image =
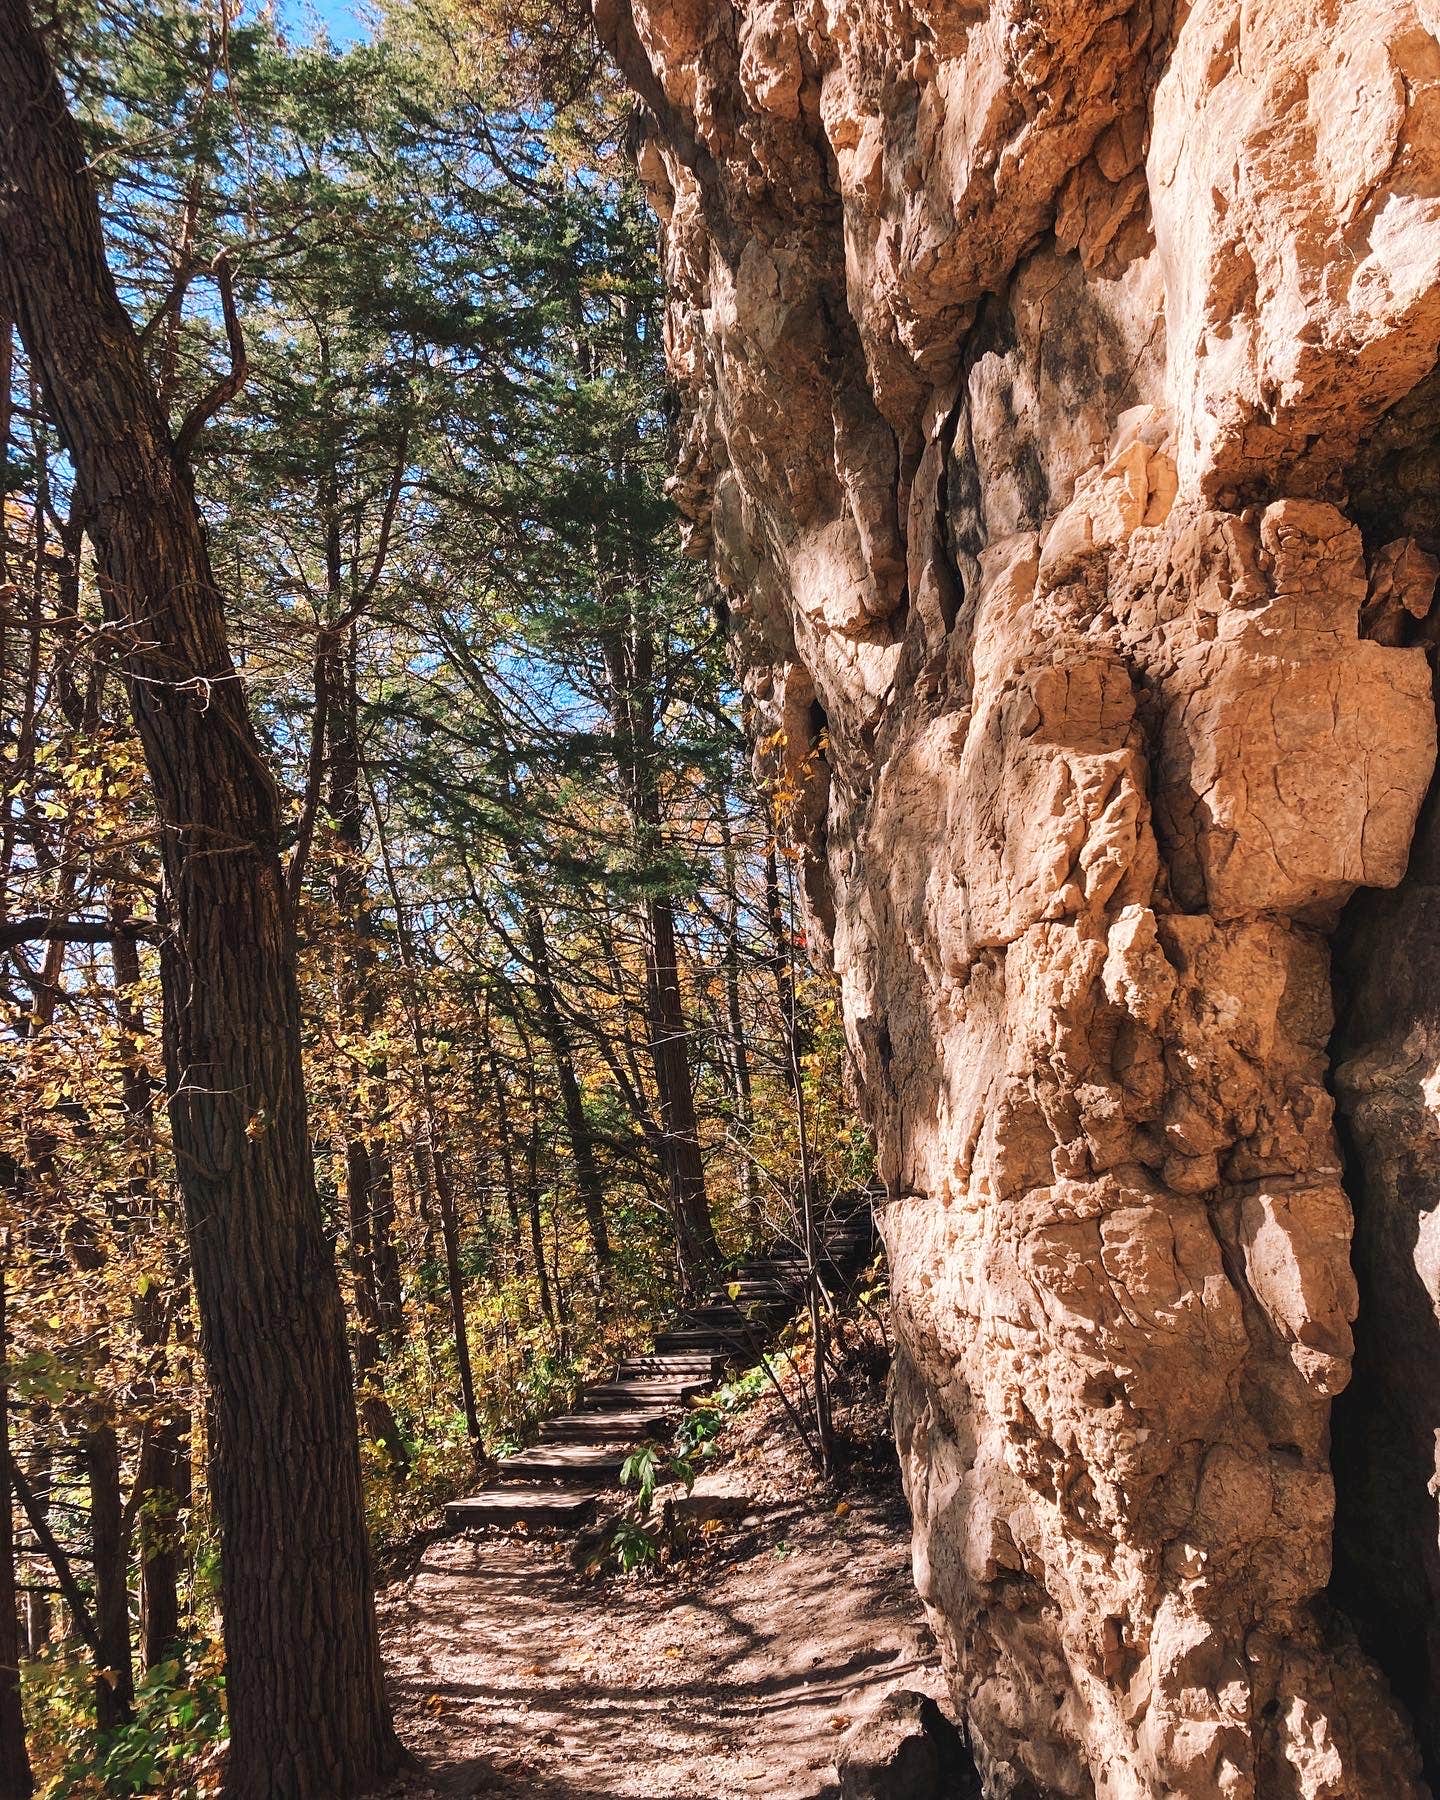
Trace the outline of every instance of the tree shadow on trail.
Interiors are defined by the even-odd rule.
[[[440,1763],[426,1771],[419,1784],[412,1782],[399,1792],[410,1800],[486,1800],[504,1795],[507,1800],[627,1800],[627,1788],[597,1784],[587,1772],[582,1784],[537,1765],[480,1757],[452,1763]],[[687,1784],[684,1800],[735,1800],[735,1789],[702,1783]],[[837,1782],[830,1781],[811,1789],[805,1800],[839,1800],[840,1790]],[[770,1800],[780,1800],[772,1788]]]
[[[594,1580],[577,1572],[568,1551],[553,1543],[493,1536],[432,1544],[413,1575],[381,1599],[391,1689],[403,1735],[427,1769],[385,1800],[793,1800],[839,1800],[835,1756],[844,1730],[896,1686],[937,1693],[943,1683],[914,1590],[907,1533],[888,1498],[854,1490],[843,1506],[759,1496],[753,1519],[719,1537],[696,1560],[653,1578]]]

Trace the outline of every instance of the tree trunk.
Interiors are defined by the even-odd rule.
[[[421,1002],[418,965],[394,866],[390,856],[377,795],[371,785],[370,795],[378,845],[394,912],[396,932],[405,978],[405,1005],[415,1055],[423,1116],[423,1134],[413,1145],[413,1159],[421,1200],[422,1220],[426,1228],[428,1261],[432,1243],[429,1208],[431,1194],[438,1203],[456,1362],[467,1433],[475,1461],[480,1462],[484,1452],[472,1370],[459,1251],[458,1212],[430,1066]],[[364,772],[358,757],[357,739],[356,778]]]
[[[17,1601],[8,1404],[8,1392],[0,1378],[0,1800],[30,1800],[34,1786],[27,1748],[19,1672],[20,1640]],[[7,1349],[5,1314],[5,1279],[8,1261],[8,1241],[0,1245],[0,1376],[3,1372]]]
[[[480,1429],[470,1353],[460,1252],[458,1211],[448,1158],[443,1147],[427,1138],[424,1148],[438,1206],[458,1375],[461,1389],[462,1405],[472,1454],[478,1463],[484,1455],[483,1437]],[[427,1119],[433,1131],[436,1111],[423,1070]]]
[[[120,1480],[119,1440],[114,1427],[107,1422],[92,1426],[85,1439],[85,1464],[90,1496],[90,1519],[94,1572],[94,1620],[98,1636],[97,1664],[95,1684],[97,1729],[103,1731],[128,1722],[133,1715],[134,1691],[129,1620],[128,1547]]]
[[[331,817],[342,854],[333,863],[332,888],[336,910],[351,932],[339,994],[345,1014],[354,1013],[367,1037],[384,1013],[376,948],[377,926],[365,876],[364,805],[361,777],[355,631],[352,625],[345,649],[332,657],[328,718]],[[388,1058],[368,1052],[362,1080],[357,1083],[346,1152],[351,1201],[352,1240],[359,1245],[366,1280],[383,1336],[393,1345],[403,1340],[405,1326],[398,1257],[394,1241],[394,1184],[384,1126],[389,1080]]]
[[[116,634],[157,805],[172,935],[163,962],[171,1121],[214,1410],[212,1486],[221,1539],[231,1738],[227,1788],[245,1800],[316,1800],[373,1789],[403,1762],[384,1699],[343,1306],[314,1184],[303,1087],[295,955],[279,856],[280,813],[226,642],[223,610],[190,482],[146,374],[136,335],[106,265],[98,207],[80,139],[23,0],[0,0],[0,278],[57,416],[87,504],[106,614]]]
[[[33,1445],[27,1477],[38,1512],[43,1520],[48,1515],[52,1480],[52,1456],[50,1438],[50,1408],[42,1400],[32,1409],[30,1437]],[[25,1627],[28,1653],[33,1659],[50,1646],[55,1636],[55,1617],[49,1592],[32,1582],[25,1596]]]
[[[522,1039],[529,1124],[526,1139],[526,1207],[531,1249],[542,1312],[552,1334],[557,1330],[557,1319],[546,1259],[540,1204],[539,1159],[541,1130],[534,1049],[523,1023],[517,1017],[516,1024]]]
[[[365,1313],[363,1284],[356,1281],[357,1317],[354,1332],[353,1354],[359,1420],[367,1439],[380,1445],[386,1456],[389,1472],[402,1479],[410,1469],[410,1455],[385,1391],[378,1332],[374,1315]]]
[[[647,975],[650,1010],[651,1052],[655,1073],[671,1208],[687,1280],[702,1271],[718,1254],[708,1202],[688,1054],[689,1035],[679,978],[672,901],[666,896],[648,901],[650,966]]]
[[[487,1016],[486,1049],[483,1064],[496,1116],[496,1140],[500,1164],[509,1240],[512,1275],[524,1275],[524,1251],[518,1191],[513,1151],[512,1124],[504,1079],[501,1073]],[[482,1060],[476,1056],[477,1076]]]
[[[524,928],[540,1015],[541,1026],[555,1065],[575,1168],[578,1191],[598,1270],[608,1265],[611,1255],[605,1212],[603,1187],[594,1155],[594,1142],[575,1069],[573,1047],[558,1004],[543,917],[534,902],[527,897],[522,901]]]
[[[367,1048],[359,1080],[354,1082],[344,1144],[351,1269],[355,1302],[354,1359],[360,1418],[367,1437],[383,1446],[393,1473],[404,1475],[410,1458],[385,1390],[381,1338],[398,1341],[400,1320],[392,1318],[386,1332],[386,1293],[399,1282],[392,1235],[393,1187],[383,1130],[376,1130],[389,1066]],[[317,730],[323,713],[328,740],[329,805],[340,853],[332,863],[332,893],[337,914],[348,930],[337,959],[337,999],[340,1018],[354,1017],[367,1039],[381,1016],[372,916],[365,877],[354,628],[347,647],[321,659],[322,679],[328,687],[329,707],[317,706]],[[333,523],[327,537],[327,560],[338,562],[338,532]],[[338,568],[331,567],[332,589],[339,586]]]
[[[810,1150],[807,1104],[801,1059],[806,1042],[799,1017],[794,934],[785,928],[774,842],[767,845],[766,885],[775,974],[782,1015],[782,1037],[794,1113],[800,1177],[799,1223],[807,1274],[806,1297],[812,1332],[812,1380],[818,1456],[822,1473],[827,1479],[833,1474],[834,1454],[832,1414],[826,1356],[828,1317],[822,1302],[817,1226],[819,1183]],[[793,914],[793,890],[787,896]]]
[[[379,1092],[389,1085],[388,1059],[377,1060],[377,1099],[369,1120],[371,1220],[372,1235],[371,1254],[375,1271],[382,1336],[388,1349],[393,1350],[404,1343],[408,1333],[408,1322],[404,1307],[400,1258],[395,1238],[395,1186],[390,1147],[386,1138]]]
[[[788,1068],[798,1066],[809,1048],[802,1039],[801,1022],[799,1018],[793,960],[793,937],[788,925],[779,880],[776,844],[772,835],[766,846],[765,877],[767,923],[771,939],[770,962],[779,1005],[782,1029],[782,1056]]]
[[[181,1411],[155,1422],[142,1448],[141,1466],[136,1476],[142,1496],[138,1519],[140,1558],[140,1625],[142,1666],[148,1671],[174,1654],[181,1635],[180,1586],[184,1522],[191,1498],[190,1428],[188,1412]]]
[[[678,971],[673,901],[667,891],[652,892],[646,903],[647,1018],[661,1129],[661,1150],[682,1271],[688,1286],[718,1254],[708,1202],[689,1061],[689,1035]],[[658,859],[664,849],[655,704],[655,642],[647,623],[627,610],[625,618],[617,618],[603,642],[620,773],[629,799],[637,851],[642,860]],[[647,881],[655,883],[655,871],[647,870]]]
[[[752,1147],[754,1113],[750,1064],[742,1007],[741,974],[742,963],[741,916],[737,862],[729,814],[729,793],[726,787],[721,791],[720,824],[726,907],[724,963],[727,1017],[732,1053],[735,1122],[746,1141],[740,1146],[740,1187],[747,1227],[752,1245],[758,1243],[761,1227],[758,1179]]]
[[[104,1732],[130,1722],[133,1716],[134,1689],[128,1589],[129,1535],[122,1493],[119,1437],[111,1416],[102,1403],[92,1408],[82,1439],[82,1457],[89,1498],[89,1520],[94,1579],[92,1632],[88,1639],[94,1658],[94,1693],[97,1730]],[[75,1270],[99,1280],[106,1260],[91,1219],[81,1216],[66,1234],[66,1246]],[[134,1220],[135,1189],[133,1180],[112,1202],[112,1218],[122,1227]],[[108,1330],[102,1325],[96,1334],[96,1346],[108,1355]],[[144,1314],[151,1309],[141,1298],[141,1334],[149,1337]],[[56,968],[49,986],[58,995],[61,969]],[[43,1172],[53,1180],[53,1168]]]
[[[142,1667],[149,1669],[172,1654],[180,1634],[181,1539],[191,1494],[188,1412],[182,1409],[154,1419],[142,1443],[137,1473]],[[159,1202],[155,1184],[157,1162],[153,1113],[155,1095],[147,1069],[135,1048],[125,1062],[121,1075],[127,1130],[132,1139],[131,1172],[127,1192],[128,1224],[137,1231],[153,1225]],[[182,1269],[132,1302],[141,1339],[153,1352],[156,1387],[163,1385],[170,1360],[166,1343],[170,1317],[189,1314],[188,1275]],[[134,1046],[148,1034],[138,998],[141,972],[137,941],[118,929],[111,945],[117,1022]],[[120,896],[111,895],[111,921],[119,928],[130,917],[129,906]]]

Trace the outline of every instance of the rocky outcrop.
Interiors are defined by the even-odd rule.
[[[837,1754],[840,1800],[971,1800],[978,1791],[973,1767],[959,1732],[928,1694],[898,1688],[887,1695],[842,1737]]]
[[[596,0],[601,30],[650,115],[641,169],[664,224],[670,361],[685,404],[676,496],[726,590],[764,755],[785,770],[818,950],[838,973],[858,1095],[875,1130],[897,1324],[896,1432],[915,1521],[915,1565],[991,1795],[1371,1798],[1425,1793],[1406,1703],[1423,1711],[1436,1596],[1433,1331],[1439,1252],[1432,1222],[1440,1026],[1428,933],[1440,847],[1407,866],[1436,755],[1429,644],[1438,524],[1433,370],[1440,333],[1440,17],[1430,0],[668,0]],[[1349,1114],[1343,1163],[1331,1092],[1332,941],[1344,917],[1345,1016],[1335,1088]],[[1364,1400],[1342,1414],[1332,1474],[1331,1413],[1353,1370],[1357,1310]]]

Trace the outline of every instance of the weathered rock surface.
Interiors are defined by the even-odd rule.
[[[900,1688],[885,1696],[861,1721],[846,1731],[837,1756],[841,1800],[967,1800],[977,1792],[974,1768],[957,1729],[929,1695]]]
[[[1421,0],[595,0],[600,27],[651,116],[641,168],[664,224],[670,358],[686,407],[675,493],[727,592],[764,757],[787,776],[817,950],[838,971],[859,1096],[876,1133],[898,1334],[896,1429],[915,1520],[915,1566],[991,1795],[1363,1800],[1424,1794],[1415,1736],[1391,1689],[1424,1710],[1440,1580],[1434,1495],[1440,987],[1432,938],[1440,836],[1406,875],[1437,742],[1429,661],[1440,501],[1440,10]],[[1354,1154],[1346,1175],[1331,1101],[1332,939],[1348,902],[1340,1095]],[[1331,1408],[1350,1378],[1358,1328],[1363,1389],[1331,1458]]]

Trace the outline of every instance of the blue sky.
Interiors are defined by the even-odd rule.
[[[277,11],[286,28],[302,36],[317,22],[323,25],[337,47],[345,47],[360,41],[369,35],[369,28],[365,20],[363,0],[278,0]]]

